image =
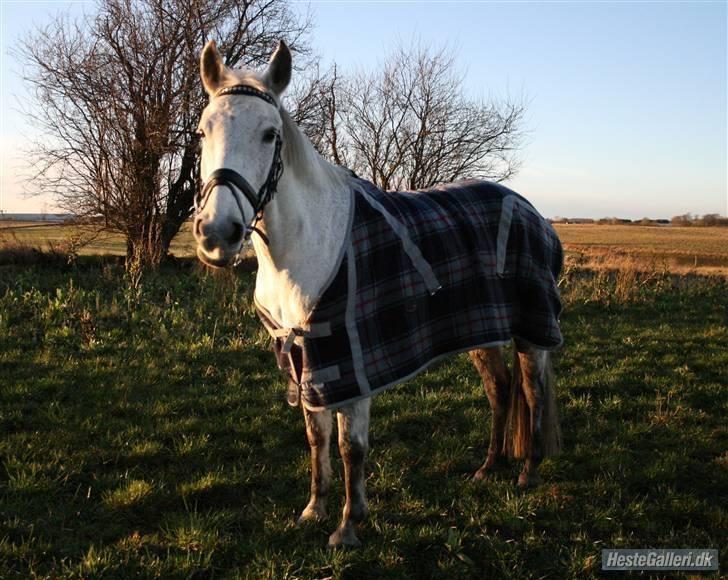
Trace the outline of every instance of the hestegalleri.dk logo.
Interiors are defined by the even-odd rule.
[[[718,549],[602,549],[602,570],[609,571],[714,571],[719,570]]]

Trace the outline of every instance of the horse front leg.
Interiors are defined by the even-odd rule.
[[[309,521],[318,521],[326,518],[326,501],[331,482],[330,443],[332,428],[332,411],[311,412],[303,407],[303,411],[306,427],[307,438],[310,446],[311,452],[312,469],[311,492],[310,501],[297,521],[299,525]]]
[[[339,448],[344,466],[346,501],[343,511],[343,517],[338,529],[329,537],[329,546],[334,547],[343,545],[350,546],[361,546],[356,534],[356,525],[365,519],[369,512],[365,492],[365,462],[368,449],[368,434],[371,399],[367,398],[338,411]]]

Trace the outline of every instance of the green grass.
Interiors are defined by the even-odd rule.
[[[490,413],[478,378],[464,355],[374,399],[367,478],[371,516],[361,532],[364,549],[328,552],[325,539],[335,527],[343,489],[337,476],[328,522],[297,530],[293,521],[307,501],[309,455],[300,411],[285,405],[285,385],[268,350],[268,339],[251,311],[252,274],[213,276],[186,262],[145,277],[139,290],[129,288],[117,263],[86,257],[72,267],[0,266],[0,577],[325,577],[586,577],[598,575],[603,547],[714,547],[727,559],[727,468],[728,285],[722,279],[657,277],[644,284],[602,274],[594,277],[577,272],[564,281],[566,346],[556,359],[566,452],[543,464],[544,486],[520,494],[516,489],[517,465],[478,485],[467,479],[484,459]]]

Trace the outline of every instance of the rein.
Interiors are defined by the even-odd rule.
[[[242,202],[232,185],[241,192],[254,210],[254,217],[243,239],[248,239],[253,232],[257,233],[267,246],[269,241],[266,235],[255,226],[262,219],[264,210],[273,198],[276,192],[278,183],[284,168],[281,156],[282,140],[276,133],[274,157],[266,180],[257,192],[243,176],[234,170],[226,168],[217,169],[210,174],[207,182],[194,200],[194,206],[197,213],[201,212],[206,204],[213,189],[217,186],[226,186],[233,196],[243,219],[245,219]],[[215,97],[227,95],[247,95],[259,98],[278,108],[278,104],[272,96],[249,85],[237,85],[220,89],[215,93]]]

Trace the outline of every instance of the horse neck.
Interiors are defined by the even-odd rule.
[[[253,242],[258,261],[255,295],[257,301],[284,327],[299,326],[305,322],[336,266],[346,238],[351,202],[347,181],[336,178],[336,171],[317,154],[310,154],[315,163],[303,168],[306,175],[301,175],[301,169],[294,166],[287,167],[278,185],[277,194],[264,212],[263,227],[269,240],[269,246],[254,235]]]

